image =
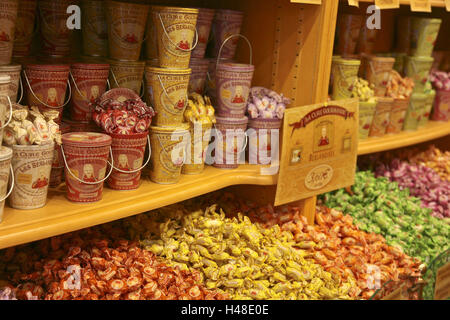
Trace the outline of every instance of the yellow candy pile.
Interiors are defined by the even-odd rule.
[[[369,82],[361,78],[357,78],[353,84],[351,92],[353,98],[357,97],[361,101],[372,101],[375,99],[374,96],[374,90],[372,89],[373,85],[369,85]]]
[[[159,221],[166,219],[156,231],[157,225],[141,217],[139,221],[128,220],[136,238],[143,238],[143,230],[147,239],[140,242],[144,247],[157,255],[168,259],[171,266],[177,266],[183,270],[194,268],[202,272],[206,287],[229,294],[233,299],[351,299],[349,295],[352,284],[348,282],[342,282],[320,266],[306,259],[308,251],[295,247],[296,243],[291,232],[282,232],[278,226],[266,229],[252,223],[247,217],[227,218],[222,210],[218,213],[217,204],[206,209],[188,212],[186,208],[175,206],[166,208],[158,218]]]
[[[214,112],[215,112],[210,99],[208,96],[203,97],[196,93],[191,93],[189,97],[189,102],[184,114],[185,121],[191,123],[196,123],[201,122],[199,123],[205,124],[216,123]]]

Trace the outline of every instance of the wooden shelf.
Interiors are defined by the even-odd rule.
[[[434,7],[445,7],[445,1],[443,0],[431,0],[431,6]],[[411,1],[409,0],[400,0],[400,5],[407,5],[409,6]],[[359,0],[359,2],[372,3],[374,3],[374,0]]]
[[[450,134],[450,122],[443,122],[429,121],[425,127],[421,128],[416,131],[402,132],[398,134],[392,134],[377,138],[369,138],[360,142],[358,149],[358,155],[362,155],[367,154],[399,148],[416,144],[443,137]]]
[[[218,169],[208,166],[201,175],[183,175],[179,183],[172,185],[159,185],[144,179],[139,189],[134,191],[115,191],[105,187],[103,193],[103,199],[99,202],[91,204],[77,204],[69,202],[65,196],[65,187],[63,186],[56,190],[50,190],[47,205],[40,209],[28,211],[24,210],[16,210],[5,206],[4,218],[0,226],[0,249],[34,241],[96,225],[120,219],[185,200],[233,185],[243,184],[262,185],[273,185],[277,183],[277,175],[260,175],[260,169],[264,166],[250,165],[242,165],[239,169],[229,170]]]

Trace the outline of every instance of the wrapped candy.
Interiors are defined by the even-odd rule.
[[[442,71],[440,71],[434,70],[436,71],[432,71],[429,77],[430,82],[434,85],[432,86],[437,89],[446,91],[450,91],[450,73]]]
[[[262,119],[282,119],[284,116],[284,112],[287,104],[291,103],[290,99],[285,98],[281,93],[281,95],[271,90],[261,87],[254,87],[250,90],[250,94],[247,106],[247,112],[250,118],[253,119],[261,118]]]
[[[36,107],[31,107],[31,109],[29,112],[30,116],[34,119],[33,123],[36,128],[38,133],[44,142],[45,141],[50,141],[50,135],[48,125],[44,117],[39,111],[40,110]]]
[[[59,116],[59,112],[57,111],[45,111],[43,115],[47,121],[47,125],[49,133],[50,139],[54,141],[59,145],[63,144],[62,143],[62,141],[61,132],[59,126],[54,120],[58,118]]]
[[[387,89],[386,96],[391,97],[395,99],[408,99],[411,95],[414,88],[414,79],[407,77],[402,78],[398,72],[394,70],[392,70],[390,75],[390,79],[387,85]]]
[[[369,101],[373,101],[374,99],[374,94],[373,85],[369,85],[369,82],[361,78],[356,78],[352,86],[351,94],[353,98],[359,98],[360,101],[368,102]]]
[[[185,121],[192,123],[212,124],[216,123],[215,112],[210,99],[208,96],[203,97],[197,93],[194,92],[190,94],[189,99],[188,105],[185,111],[184,115]]]

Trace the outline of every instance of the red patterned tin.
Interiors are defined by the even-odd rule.
[[[88,132],[72,133],[62,135],[63,148],[67,163],[65,167],[65,171],[67,190],[67,197],[70,201],[87,203],[101,200],[102,196],[103,186],[106,174],[108,160],[112,139],[106,134]]]
[[[90,105],[106,91],[107,80],[109,75],[109,64],[88,64],[78,63],[71,66],[71,82],[73,90],[70,107],[71,120],[75,120],[88,121],[92,119],[92,111]]]
[[[130,190],[137,189],[139,186],[142,168],[144,161],[144,156],[148,140],[148,131],[145,132],[125,135],[121,134],[111,134],[112,142],[112,151],[114,159],[114,169],[111,175],[107,181],[110,188],[117,190]]]
[[[58,187],[63,181],[64,163],[60,146],[59,145],[55,145],[55,150],[50,177],[50,187],[55,188],[53,187]],[[70,131],[70,126],[66,123],[61,123],[60,126],[60,130],[61,134],[69,133]]]

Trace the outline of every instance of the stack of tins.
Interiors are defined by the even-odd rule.
[[[146,51],[148,63],[145,69],[146,89],[146,102],[154,108],[156,112],[155,124],[150,128],[151,144],[151,163],[150,178],[153,182],[163,184],[173,184],[179,181],[186,156],[186,147],[189,143],[189,125],[184,123],[183,115],[188,103],[188,88],[191,71],[189,67],[191,54],[197,48],[200,38],[199,33],[196,27],[199,13],[199,9],[157,6],[152,6],[150,10],[151,18],[147,26],[147,36]]]

